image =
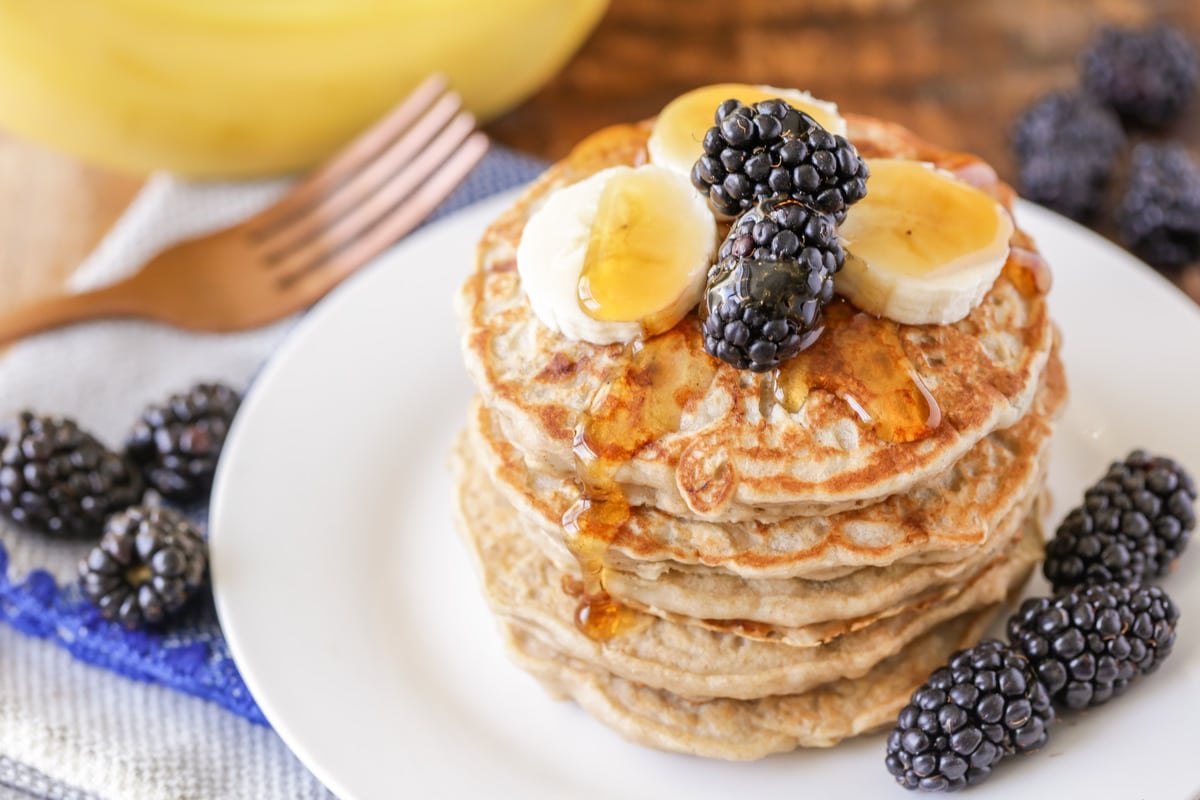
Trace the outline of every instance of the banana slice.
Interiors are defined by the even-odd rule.
[[[554,192],[527,222],[517,252],[517,267],[531,305],[541,323],[568,338],[606,345],[660,333],[672,327],[698,305],[704,291],[706,273],[716,247],[716,223],[704,197],[695,191],[687,178],[663,167],[647,165],[635,168],[622,166],[606,169],[582,181]]]
[[[408,2],[393,0],[115,0],[99,3],[89,0],[0,0],[0,127],[114,168],[144,174],[161,169],[196,177],[264,176],[292,172],[319,162],[385,112],[425,75],[444,73],[467,108],[486,121],[522,101],[556,75],[604,15],[608,0],[415,0]]]
[[[948,324],[960,320],[978,306],[999,275],[1007,259],[1014,226],[1008,212],[989,195],[926,163],[897,159],[868,159],[870,174],[867,196],[851,208],[839,230],[847,250],[845,265],[835,278],[835,290],[865,311],[906,324]]]
[[[664,107],[655,121],[647,146],[651,163],[667,167],[689,177],[695,162],[703,154],[702,141],[706,132],[714,123],[715,110],[723,101],[734,98],[748,104],[776,98],[786,99],[793,107],[809,115],[830,132],[845,136],[846,124],[835,104],[817,99],[807,92],[761,85],[727,83],[701,87],[679,96]]]

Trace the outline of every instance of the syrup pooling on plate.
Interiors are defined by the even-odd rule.
[[[680,354],[699,349],[699,332],[691,318],[662,335],[628,346],[621,370],[603,385],[576,424],[574,442],[576,477],[581,495],[562,517],[568,546],[580,564],[583,586],[575,617],[576,625],[593,640],[605,640],[629,628],[637,619],[637,612],[625,607],[607,593],[604,580],[604,555],[630,516],[630,505],[617,481],[617,471],[643,448],[678,428],[687,406],[705,395],[716,374],[717,362],[702,358],[679,358]]]
[[[825,312],[825,331],[815,344],[780,367],[776,380],[776,398],[789,413],[799,412],[814,388],[827,391],[841,398],[883,440],[893,442],[913,442],[930,435],[941,424],[941,412],[938,404],[920,378],[904,350],[897,323],[858,312],[847,302],[839,301],[830,305]]]

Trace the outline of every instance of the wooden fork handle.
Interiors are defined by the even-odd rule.
[[[7,314],[0,315],[0,348],[26,336],[73,324],[97,319],[139,315],[135,303],[131,301],[131,295],[123,290],[121,284],[89,292],[54,297],[32,303]]]

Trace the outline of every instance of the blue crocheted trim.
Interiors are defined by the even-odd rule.
[[[252,721],[266,725],[266,720],[250,695],[230,655],[218,624],[210,593],[205,592],[169,632],[131,631],[103,619],[74,583],[59,585],[53,576],[44,570],[32,570],[18,583],[8,577],[8,555],[0,545],[0,616],[15,628],[28,635],[51,640],[68,650],[75,658],[133,679],[155,683],[212,701]]]
[[[215,703],[257,724],[268,723],[246,688],[221,633],[210,593],[199,596],[187,614],[172,625],[169,633],[130,631],[103,619],[74,583],[61,585],[45,570],[33,570],[17,583],[9,577],[8,554],[0,542],[0,617],[23,633],[55,642],[79,659],[127,677],[168,687]],[[545,167],[541,161],[494,146],[488,155],[451,197],[435,212],[430,221],[482,199],[531,180]],[[206,525],[202,513],[191,516],[203,529]]]

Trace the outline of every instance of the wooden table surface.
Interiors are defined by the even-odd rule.
[[[707,82],[740,81],[806,88],[849,109],[896,120],[949,147],[976,152],[1012,177],[1006,137],[1011,120],[1024,105],[1044,91],[1076,84],[1076,59],[1100,23],[1139,24],[1156,19],[1171,20],[1200,42],[1200,4],[1192,0],[740,0],[612,0],[610,11],[592,37],[559,76],[533,98],[487,128],[497,141],[547,158],[558,158],[579,138],[602,125],[649,116],[679,92]],[[0,310],[57,290],[72,267],[90,251],[136,193],[141,181],[79,164],[68,158],[0,133]],[[1200,102],[1196,102],[1188,117],[1167,133],[1182,140],[1200,158]],[[1174,278],[1200,303],[1200,264]]]

